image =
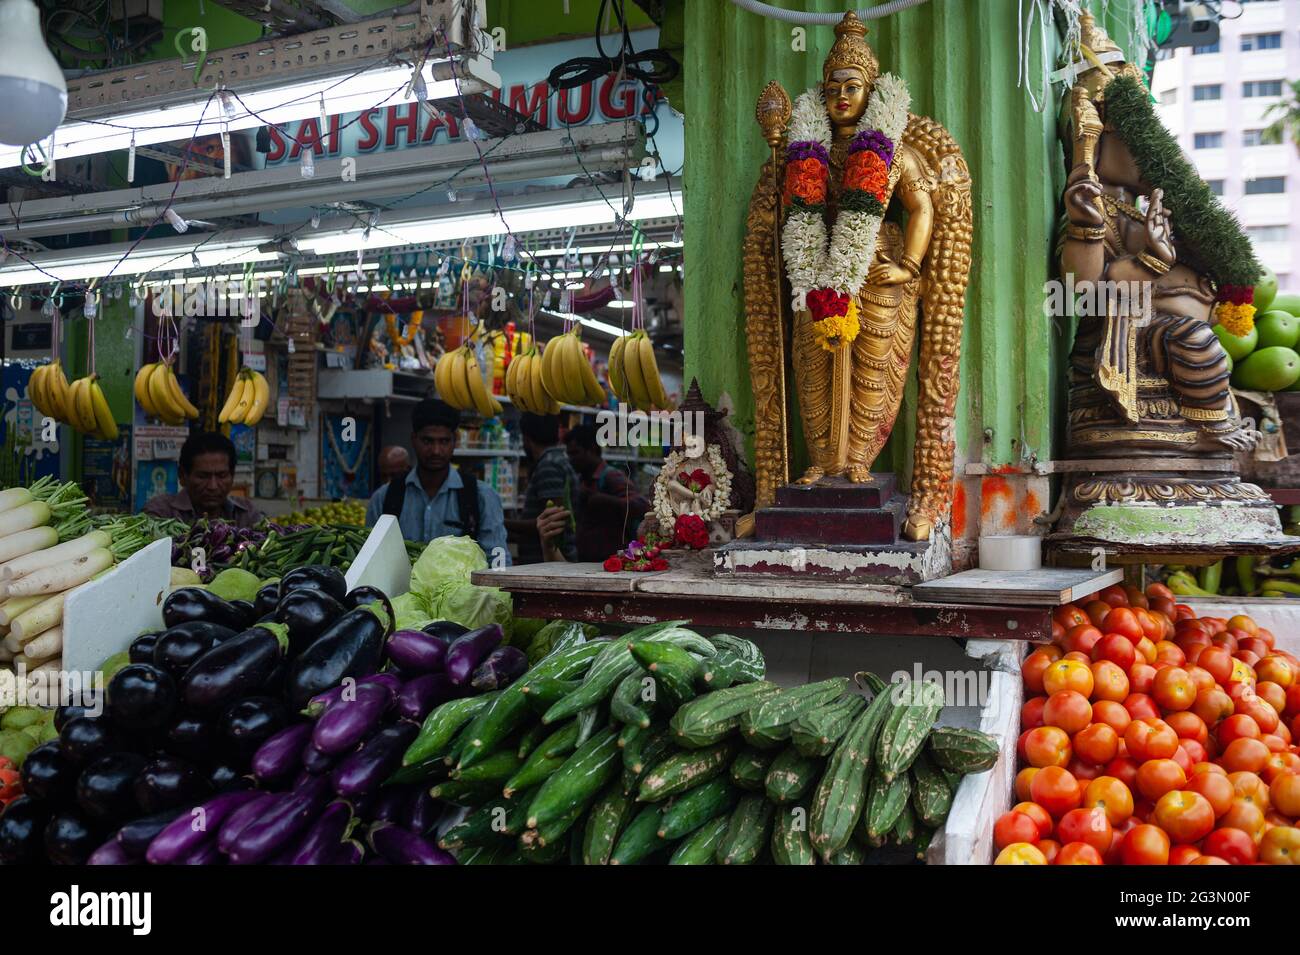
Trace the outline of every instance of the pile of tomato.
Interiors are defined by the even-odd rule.
[[[998,864],[1300,864],[1300,748],[1292,744],[1300,735],[1300,660],[1274,646],[1274,635],[1246,616],[1199,618],[1160,583],[1142,590],[1112,586],[1082,606],[1066,605],[1054,612],[1053,644],[1031,652],[1021,665],[1026,699],[1022,709],[1015,807],[996,821],[994,835]]]
[[[23,790],[19,771],[7,757],[0,757],[0,810],[2,808],[22,794]]]

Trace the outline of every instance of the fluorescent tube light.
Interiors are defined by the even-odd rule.
[[[547,310],[543,310],[549,315],[565,320],[577,322],[583,326],[618,339],[627,333],[623,329],[605,322],[573,313],[569,313]]]
[[[0,269],[0,287],[79,281],[104,277],[123,278],[156,270],[181,271],[196,267],[190,252],[194,243],[158,251],[139,249],[118,265],[129,244],[102,247],[77,255],[70,251],[38,254],[27,257],[34,265],[13,257]],[[277,254],[259,252],[255,244],[214,245],[195,251],[200,268],[275,260]]]

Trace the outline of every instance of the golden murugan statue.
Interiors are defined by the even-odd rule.
[[[909,113],[910,99],[903,80],[881,72],[861,21],[850,11],[835,28],[837,39],[824,63],[822,83],[802,94],[793,106],[779,83],[769,83],[758,100],[757,119],[773,151],[751,196],[744,250],[746,326],[749,362],[756,405],[756,474],[758,507],[769,505],[790,476],[786,359],[789,354],[810,465],[798,481],[810,485],[831,477],[855,483],[871,482],[870,467],[892,432],[911,362],[919,298],[922,311],[917,432],[911,490],[903,532],[910,540],[925,541],[948,516],[952,492],[953,424],[972,229],[969,173],[959,147],[941,124]]]

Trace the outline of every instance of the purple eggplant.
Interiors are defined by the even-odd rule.
[[[445,620],[439,620],[430,623],[421,628],[424,633],[440,638],[450,643],[452,641],[468,633],[470,629],[456,622]]]
[[[283,729],[263,742],[253,757],[252,764],[253,776],[262,784],[272,786],[283,782],[302,767],[302,751],[312,733],[312,723],[300,723]]]
[[[210,649],[194,662],[183,679],[181,692],[186,706],[197,712],[215,712],[246,696],[257,692],[274,671],[282,656],[288,640],[284,626],[275,622],[257,625]]]
[[[241,832],[277,804],[284,794],[276,793],[261,793],[258,798],[242,805],[226,819],[217,832],[217,847],[224,854],[228,855],[230,848]]]
[[[116,833],[115,838],[126,854],[134,860],[143,860],[152,842],[170,823],[183,814],[192,819],[187,807],[177,807],[140,818],[126,824]]]
[[[180,861],[181,865],[220,865],[225,864],[225,858],[220,852],[215,839],[202,843]]]
[[[340,684],[347,678],[359,679],[376,671],[381,661],[384,641],[390,622],[381,604],[370,604],[345,613],[292,662],[287,679],[287,696],[295,708],[302,708],[316,695],[329,688]]]
[[[312,697],[303,711],[306,716],[313,719],[319,718],[329,706],[340,699],[349,687],[358,687],[369,684],[387,685],[396,694],[401,687],[403,681],[394,673],[384,672],[369,675],[355,681],[355,684],[346,680]]]
[[[453,684],[459,686],[467,684],[476,668],[501,642],[504,636],[502,628],[497,624],[492,624],[457,637],[449,646],[443,668]]]
[[[86,865],[127,865],[136,864],[136,860],[130,856],[114,837],[110,839],[93,852],[86,861]]]
[[[372,827],[368,836],[370,846],[391,864],[404,865],[456,865],[454,857],[423,838],[397,825],[381,822]]]
[[[316,723],[312,735],[312,741],[315,749],[328,756],[334,756],[352,749],[376,729],[393,700],[393,693],[388,687],[377,684],[357,686],[355,699],[340,699],[327,709]]]
[[[412,785],[400,785],[384,786],[379,792],[372,811],[367,814],[367,818],[373,821],[387,821],[401,824],[403,820],[415,789]]]
[[[309,741],[302,750],[302,764],[305,771],[314,775],[323,775],[332,769],[337,761],[336,757],[322,753]]]
[[[281,851],[310,825],[330,799],[329,781],[323,777],[315,777],[298,789],[282,797],[265,812],[238,833],[227,851],[232,864],[249,865],[263,862]]]
[[[396,698],[396,712],[400,717],[414,721],[422,721],[433,708],[457,695],[457,690],[444,673],[434,673],[416,677],[403,685]]]
[[[360,749],[346,757],[332,772],[331,777],[335,791],[345,798],[354,798],[378,787],[400,766],[403,754],[418,733],[419,728],[415,723],[404,720],[382,729],[368,740]]]
[[[402,822],[405,828],[419,836],[426,837],[432,833],[443,811],[442,805],[431,796],[426,786],[419,786],[409,804]]]
[[[206,842],[216,840],[210,838],[241,808],[264,798],[267,794],[251,791],[224,793],[189,811],[184,812],[164,828],[150,844],[144,855],[150,864],[178,864]]]
[[[527,655],[515,646],[504,646],[493,650],[483,662],[474,671],[470,680],[470,686],[481,693],[506,687],[524,673],[528,666]]]
[[[342,846],[338,848],[328,864],[333,865],[354,865],[361,864],[365,850],[363,845],[355,839],[349,839],[344,842]]]
[[[345,801],[337,800],[329,804],[308,830],[303,840],[299,844],[289,864],[296,865],[316,865],[329,864],[349,832],[352,824],[353,808]]]
[[[419,630],[404,629],[395,631],[386,641],[385,648],[386,657],[408,674],[434,673],[442,671],[449,644],[444,638],[431,635]]]

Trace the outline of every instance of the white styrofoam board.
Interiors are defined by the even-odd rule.
[[[171,562],[171,539],[164,538],[150,544],[99,578],[78,587],[68,595],[64,606],[62,659],[64,670],[83,672],[97,670],[107,657],[125,650],[140,633],[162,628],[162,605],[170,584]]]
[[[1271,631],[1274,635],[1276,648],[1300,656],[1300,601],[1287,598],[1219,598],[1212,600],[1199,600],[1195,598],[1179,598],[1180,602],[1188,604],[1199,616],[1210,616],[1228,618],[1238,614],[1250,616],[1256,624]]]
[[[406,594],[410,589],[411,563],[397,518],[391,515],[381,515],[345,575],[348,590],[364,585],[376,587],[391,598]]]

